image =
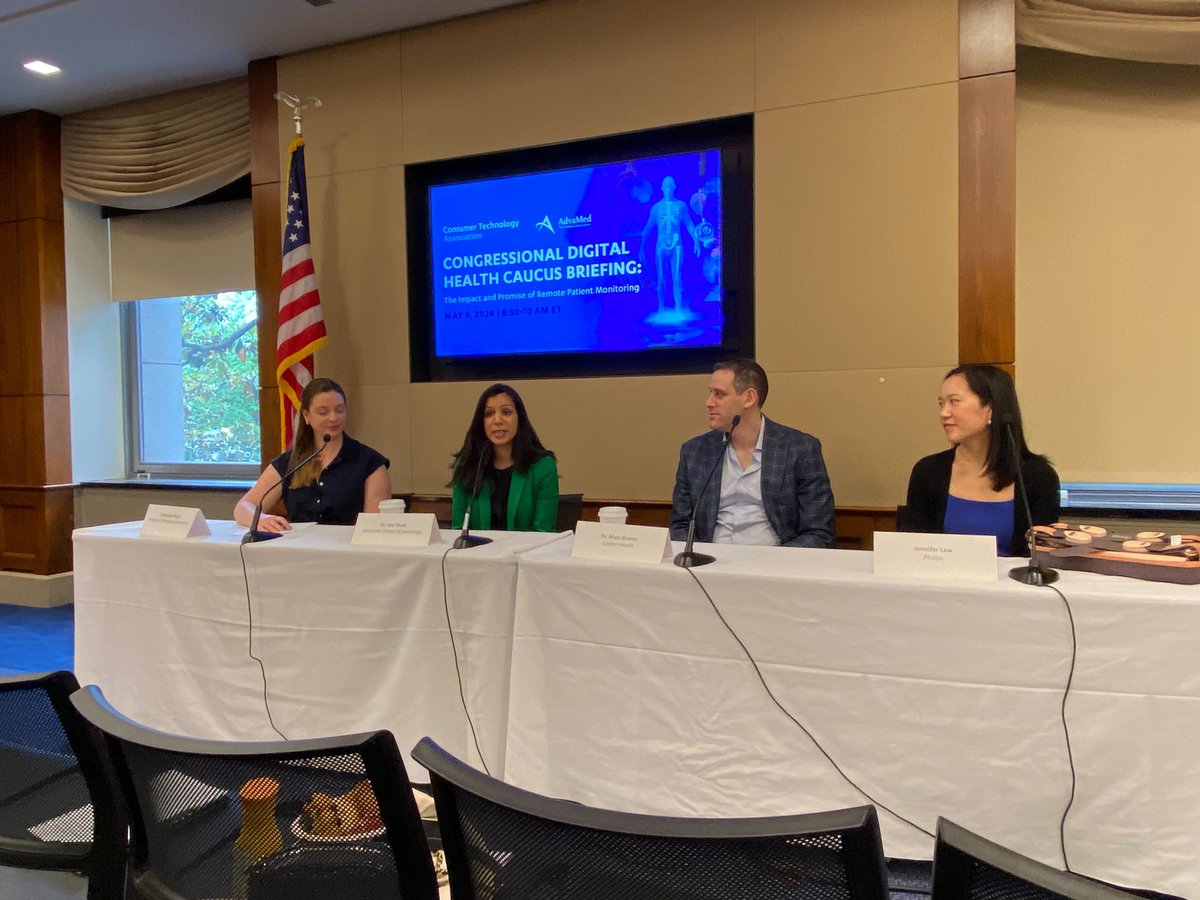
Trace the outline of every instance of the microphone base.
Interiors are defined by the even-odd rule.
[[[493,539],[479,535],[467,534],[462,534],[453,542],[453,549],[467,549],[492,543]]]
[[[716,561],[716,557],[711,555],[694,551],[685,550],[677,554],[673,560],[675,566],[686,568],[690,568],[702,566],[710,564]]]
[[[241,544],[256,543],[271,540],[282,537],[282,533],[278,532],[270,532],[258,530],[259,531],[247,531],[241,540]]]
[[[1038,586],[1051,584],[1059,580],[1059,571],[1034,564],[1029,565],[1013,568],[1009,573],[1010,578],[1022,584]]]

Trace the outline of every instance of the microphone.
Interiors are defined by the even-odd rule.
[[[277,538],[283,535],[278,532],[257,531],[257,527],[262,513],[263,503],[272,490],[283,483],[300,468],[320,454],[331,438],[330,434],[325,434],[322,443],[302,461],[288,471],[267,491],[256,505],[251,523],[248,530],[241,540],[241,544],[259,542]]]
[[[453,544],[453,549],[467,549],[493,542],[491,538],[469,534],[471,512],[474,501],[477,497],[481,486],[482,471],[485,461],[490,459],[492,452],[492,446],[489,442],[481,453],[474,481],[474,488],[468,499],[468,503],[464,515],[462,531]]]
[[[729,431],[725,432],[722,446],[722,450],[710,471],[693,505],[692,513],[690,517],[685,547],[680,553],[675,556],[673,561],[676,566],[687,568],[702,566],[716,561],[715,557],[711,555],[693,551],[694,536],[696,519],[700,505],[700,501],[719,466],[724,462],[726,450],[733,432],[741,420],[741,415],[734,415]]]
[[[1030,553],[1030,565],[1012,568],[1009,573],[1010,578],[1024,584],[1037,586],[1052,584],[1058,580],[1059,574],[1056,570],[1039,564],[1035,532],[1033,526],[1031,510],[1021,468],[1020,449],[1016,443],[1014,431],[1014,418],[1009,412],[1002,417],[1002,423],[1005,427],[1015,463],[1017,488],[1024,507]]]

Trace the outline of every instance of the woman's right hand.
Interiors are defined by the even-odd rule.
[[[279,516],[264,513],[260,517],[258,525],[258,530],[268,532],[274,532],[278,533],[290,531],[292,527],[287,518]]]

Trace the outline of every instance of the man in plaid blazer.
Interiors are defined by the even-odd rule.
[[[682,444],[674,491],[670,527],[672,539],[685,540],[693,509],[699,501],[694,538],[699,541],[828,548],[834,545],[834,502],[819,442],[815,437],[766,419],[761,412],[769,388],[765,371],[754,361],[741,359],[718,363],[711,375],[707,403],[710,431]],[[726,447],[725,441],[735,416],[741,417]],[[711,471],[713,480],[704,488]]]

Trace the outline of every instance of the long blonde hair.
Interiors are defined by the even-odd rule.
[[[293,467],[316,449],[315,431],[301,413],[309,410],[314,397],[324,392],[335,392],[340,395],[344,404],[346,396],[342,387],[330,378],[320,377],[311,380],[301,394],[301,412],[297,426],[288,468]],[[315,482],[318,478],[322,469],[319,457],[316,457],[293,474],[290,483],[292,489],[302,488]]]

